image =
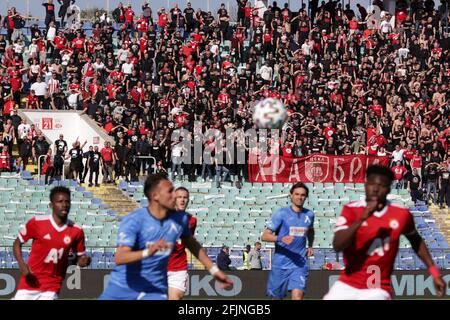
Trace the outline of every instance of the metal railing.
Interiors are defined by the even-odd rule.
[[[156,166],[157,162],[155,157],[149,156],[137,156],[134,158],[139,159],[152,159],[154,163],[153,168],[153,173],[156,173]],[[150,167],[150,164],[147,165]],[[140,168],[138,168],[139,170],[140,172]],[[148,169],[147,170],[148,172]]]

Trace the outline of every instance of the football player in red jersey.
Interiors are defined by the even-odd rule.
[[[13,252],[20,268],[21,276],[14,300],[53,300],[57,298],[67,271],[69,254],[71,250],[77,254],[77,265],[84,268],[90,264],[91,258],[85,254],[85,238],[83,230],[68,218],[71,204],[70,191],[67,187],[54,187],[50,193],[50,201],[49,205],[52,210],[51,216],[35,216],[27,222],[25,227],[19,234],[13,245]],[[22,254],[22,245],[31,239],[33,240],[28,263],[24,261]]]
[[[187,270],[187,258],[185,246],[181,242],[177,242],[173,251],[170,256],[167,269],[168,271],[168,286],[169,300],[180,300],[183,298],[187,288],[188,275]],[[189,201],[189,191],[183,187],[178,187],[176,190],[176,211],[186,211]],[[189,213],[186,213],[189,218],[188,222],[191,233],[194,236],[197,223],[197,219]]]
[[[427,267],[433,279],[435,289],[438,296],[443,297],[446,286],[440,274],[438,267],[435,265],[424,241],[416,230],[412,214],[405,208],[389,203],[387,196],[394,178],[393,173],[389,168],[377,165],[373,165],[367,169],[365,186],[366,200],[353,202],[345,205],[336,223],[333,247],[336,251],[343,251],[345,267],[338,280],[323,299],[330,300],[391,300],[391,275],[399,246],[399,238],[402,233],[410,242],[413,249]]]

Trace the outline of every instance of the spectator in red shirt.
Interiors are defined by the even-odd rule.
[[[104,148],[102,148],[100,152],[102,156],[103,162],[103,183],[112,183],[114,182],[113,175],[113,167],[115,164],[115,156],[114,151],[111,147],[110,142],[106,141],[105,144]]]
[[[394,175],[394,187],[397,189],[403,189],[404,177],[408,171],[401,163],[400,161],[397,161],[395,166],[394,166],[390,169],[393,171]]]

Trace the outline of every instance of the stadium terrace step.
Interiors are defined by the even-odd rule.
[[[440,209],[439,206],[432,204],[429,208],[429,209],[433,216],[436,220],[436,222],[442,233],[447,242],[450,244],[450,209],[446,207],[444,209]]]
[[[87,187],[86,190],[93,193],[94,197],[100,198],[110,209],[117,211],[120,216],[125,215],[139,207],[137,203],[133,201],[129,198],[124,195],[121,190],[119,190],[117,186],[113,185],[102,185],[99,187]]]

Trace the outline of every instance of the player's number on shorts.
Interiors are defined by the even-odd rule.
[[[381,257],[384,256],[385,252],[389,251],[390,247],[389,245],[390,239],[390,237],[388,237],[383,239],[379,238],[375,238],[368,250],[366,255],[372,256],[376,254]]]
[[[47,256],[44,261],[46,263],[54,262],[55,264],[58,263],[58,259],[61,259],[64,252],[64,248],[59,249],[59,250],[55,248],[52,248],[49,252]]]

